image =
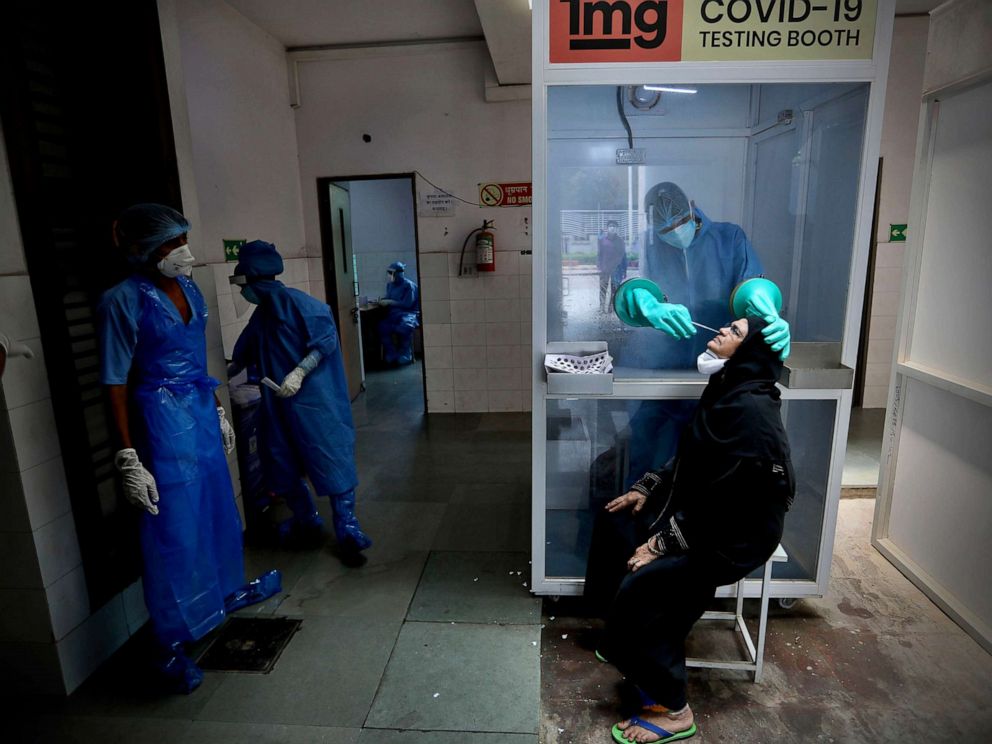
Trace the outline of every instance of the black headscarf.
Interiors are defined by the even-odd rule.
[[[776,462],[789,460],[789,447],[780,412],[780,393],[776,385],[784,365],[759,332],[767,325],[762,318],[748,317],[748,335],[719,372],[711,376],[683,441],[684,453],[712,466],[716,472],[726,472],[721,463],[729,466],[741,458],[758,458]]]

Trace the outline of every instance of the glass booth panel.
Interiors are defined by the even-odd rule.
[[[612,311],[612,293],[622,280],[644,276],[656,282],[672,302],[687,306],[694,321],[716,328],[730,321],[729,294],[746,277],[767,275],[783,292],[782,316],[792,324],[793,341],[842,342],[852,257],[861,156],[867,111],[868,84],[791,84],[670,86],[660,91],[643,90],[644,86],[561,86],[548,88],[547,257],[547,341],[608,341],[617,379],[696,378],[695,360],[712,334],[702,329],[689,341],[678,341],[653,329],[625,327]],[[630,127],[638,164],[617,165],[618,149],[629,148],[626,126]]]
[[[677,434],[694,411],[695,401],[684,400],[552,399],[547,401],[545,549],[545,575],[550,578],[584,578],[595,515],[613,498],[622,493],[648,470],[661,467],[673,454]],[[796,500],[786,519],[785,532],[782,542],[789,555],[789,562],[774,564],[773,578],[815,581],[824,516],[837,400],[783,400],[782,414],[791,446],[797,484]]]

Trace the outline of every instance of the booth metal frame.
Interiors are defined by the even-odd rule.
[[[896,0],[877,0],[872,59],[852,60],[550,64],[549,11],[551,0],[533,3],[532,76],[533,132],[533,270],[532,531],[531,592],[543,596],[581,595],[584,579],[546,575],[546,474],[547,400],[564,399],[648,400],[699,397],[705,385],[703,381],[614,380],[612,395],[549,395],[543,364],[547,342],[547,248],[548,90],[553,86],[657,84],[661,79],[667,84],[862,83],[870,84],[864,143],[861,158],[853,250],[840,362],[852,369],[856,367],[869,256],[888,67]],[[849,389],[793,389],[781,388],[783,400],[832,400],[836,402],[831,456],[815,580],[772,579],[769,596],[782,599],[824,595],[828,587],[853,391]],[[761,595],[761,578],[744,581],[746,597]],[[733,587],[721,587],[717,596],[732,596]]]

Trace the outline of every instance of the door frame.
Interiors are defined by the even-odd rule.
[[[322,258],[321,262],[325,287],[325,300],[330,306],[335,321],[340,329],[341,321],[338,311],[338,299],[336,277],[336,268],[333,261],[327,262],[326,257],[333,252],[334,241],[330,206],[329,185],[341,182],[408,179],[410,184],[413,209],[414,244],[418,279],[418,303],[422,318],[423,297],[420,264],[419,223],[415,172],[390,173],[335,176],[323,176],[316,179]],[[421,378],[424,413],[427,414],[426,361],[426,348],[421,361]]]

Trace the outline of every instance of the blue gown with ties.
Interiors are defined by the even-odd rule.
[[[136,274],[106,292],[98,308],[102,366],[101,379],[104,385],[128,385],[132,410],[129,419],[133,443],[141,462],[154,476],[159,493],[158,514],[140,513],[140,535],[144,566],[143,582],[145,599],[156,637],[166,645],[200,639],[225,619],[225,603],[244,583],[241,524],[225,456],[214,395],[219,382],[207,374],[205,329],[208,315],[206,303],[195,282],[184,276],[177,277],[192,315],[186,323],[171,299],[148,279]]]

